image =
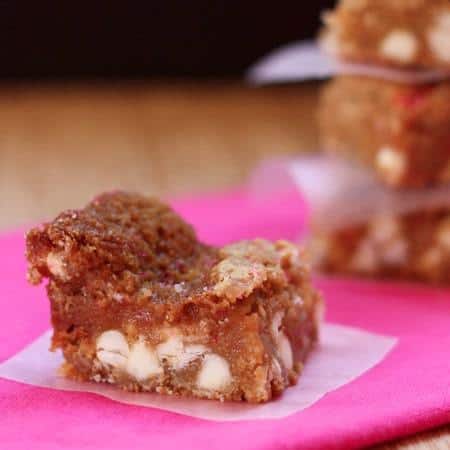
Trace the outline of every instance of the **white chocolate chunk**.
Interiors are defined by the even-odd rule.
[[[124,335],[120,331],[116,330],[109,330],[102,333],[97,339],[96,344],[96,348],[99,349],[123,354],[124,356],[128,356],[129,351],[129,347],[126,339]]]
[[[51,252],[47,255],[46,262],[49,271],[55,276],[64,279],[67,275],[64,262],[62,256],[55,253]]]
[[[98,337],[96,342],[97,358],[104,364],[123,369],[126,365],[129,353],[129,346],[123,334],[116,330],[109,330],[104,332]]]
[[[170,366],[175,370],[179,370],[185,367],[193,361],[209,351],[205,346],[199,344],[195,344],[184,346],[182,339],[179,335],[169,337],[165,342],[158,345],[156,351],[160,361],[167,361]]]
[[[117,302],[120,303],[123,301],[124,297],[124,295],[120,293],[116,292],[112,294],[112,299]]]
[[[283,317],[285,315],[280,311],[276,313],[275,314],[272,320],[271,327],[271,331],[274,339],[277,340],[279,336]]]
[[[136,380],[141,381],[147,380],[148,378],[162,374],[163,370],[154,351],[153,351],[147,346],[143,340],[139,340],[132,346],[126,366],[126,370],[129,375],[133,376]]]
[[[103,382],[103,379],[101,375],[99,374],[95,374],[90,378],[94,381],[98,383]]]
[[[273,374],[277,377],[281,375],[282,374],[282,370],[279,361],[278,362],[277,358],[272,358],[272,370]]]
[[[117,368],[123,369],[125,366],[127,362],[127,358],[122,355],[118,353],[110,352],[102,350],[98,350],[96,354],[97,358],[102,362],[100,363],[107,365]]]
[[[378,265],[378,260],[375,248],[369,241],[363,240],[358,247],[355,252],[350,262],[350,267],[354,270],[369,273],[375,271]]]
[[[382,259],[385,264],[390,265],[401,265],[405,263],[407,259],[408,253],[408,245],[405,239],[398,238],[387,244],[385,248],[382,253]]]
[[[326,260],[328,253],[330,249],[330,242],[328,238],[324,236],[314,236],[311,240],[309,246],[309,251],[311,259],[311,263],[313,267],[320,266],[321,263]]]
[[[156,348],[157,355],[160,360],[166,360],[170,363],[180,355],[183,351],[183,343],[181,337],[176,335],[170,337],[165,341],[159,344]]]
[[[400,230],[400,224],[398,219],[394,217],[384,215],[376,218],[371,222],[370,227],[370,237],[375,243],[379,244],[383,244],[388,242],[395,238],[399,234]]]
[[[428,29],[427,38],[429,46],[436,57],[442,61],[449,63],[450,61],[450,12],[445,12],[438,15],[429,30]]]
[[[290,342],[285,333],[281,331],[278,340],[278,350],[280,358],[284,365],[287,370],[291,370],[293,366],[293,355],[292,348]]]
[[[340,52],[341,47],[340,44],[339,40],[338,35],[335,31],[329,30],[322,38],[320,42],[322,49],[327,53],[331,55],[338,55]]]
[[[285,333],[281,329],[282,321],[284,314],[281,312],[277,312],[274,316],[271,325],[271,331],[277,348],[277,352],[280,359],[286,369],[288,370],[292,369],[293,365],[293,357],[292,348],[289,340]]]
[[[390,147],[382,147],[378,152],[376,156],[375,163],[378,170],[385,180],[389,183],[397,183],[403,176],[405,172],[407,163],[406,159],[404,154]]]
[[[232,378],[228,362],[222,357],[216,354],[206,354],[202,366],[198,374],[197,381],[197,386],[201,389],[212,391],[222,391],[232,382]]]
[[[192,344],[194,345],[189,345],[184,348],[184,350],[178,357],[174,363],[174,370],[178,370],[182,369],[187,366],[192,362],[199,358],[204,354],[209,352],[209,349],[204,346],[200,344]]]
[[[390,32],[381,42],[379,50],[382,55],[390,60],[403,63],[407,63],[412,61],[416,55],[418,50],[418,43],[417,39],[411,31],[398,29]]]
[[[445,250],[450,252],[450,218],[445,219],[443,223],[439,226],[437,234],[437,241],[440,247]]]

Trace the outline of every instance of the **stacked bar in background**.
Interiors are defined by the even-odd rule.
[[[450,8],[448,0],[341,0],[335,10],[324,14],[325,25],[321,38],[322,44],[327,52],[343,60],[394,67],[408,70],[413,69],[450,70],[450,41],[449,37],[450,21]]]
[[[420,85],[412,85],[398,84],[383,80],[364,77],[338,77],[325,86],[321,94],[319,120],[322,145],[325,150],[362,163],[370,168],[381,181],[394,188],[415,187],[450,182],[450,81],[444,81],[436,84]]]
[[[440,81],[427,84],[399,84],[388,80],[368,77],[338,76],[322,89],[319,110],[320,139],[324,151],[366,166],[370,175],[378,178],[381,184],[392,189],[392,196],[399,190],[425,189],[450,183],[450,16],[450,0],[342,0],[334,11],[326,14],[322,40],[327,51],[344,61],[382,65],[400,70],[407,75],[408,71],[435,71]],[[316,253],[320,248],[319,269],[329,272],[430,281],[443,283],[450,282],[450,197],[449,202],[400,214],[393,211],[382,216],[375,214],[363,223],[355,223],[343,228],[329,230],[315,229]]]

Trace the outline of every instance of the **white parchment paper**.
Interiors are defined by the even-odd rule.
[[[398,70],[380,66],[340,62],[325,54],[314,41],[301,41],[288,44],[273,51],[256,63],[248,70],[247,79],[252,83],[259,84],[278,83],[325,79],[337,75],[359,75],[385,79],[398,82],[412,84],[428,82],[434,82],[450,78],[450,72],[435,70]]]
[[[298,188],[306,197],[311,207],[313,222],[323,229],[334,229],[365,222],[373,217],[389,215],[400,215],[442,207],[450,207],[450,185],[412,189],[392,190],[381,183],[366,169],[335,157],[324,155],[293,159],[288,165],[287,169]]]
[[[292,183],[304,197],[309,206],[310,221],[322,229],[328,231],[363,223],[378,216],[400,215],[442,207],[450,207],[450,184],[429,187],[393,190],[381,183],[370,170],[333,155],[321,154],[312,154],[295,158],[269,159],[262,162],[254,171],[249,182],[250,191],[255,199],[263,199],[267,192],[275,192]]]
[[[322,329],[321,341],[308,360],[297,385],[287,389],[281,397],[267,404],[259,405],[180,398],[148,393],[127,393],[109,385],[86,382],[76,382],[59,376],[56,371],[62,362],[62,355],[49,352],[51,330],[45,333],[31,344],[13,357],[0,365],[0,377],[36,386],[68,391],[74,391],[94,393],[122,403],[156,408],[208,420],[221,421],[232,421],[281,418],[302,410],[316,402],[326,394],[350,382],[380,362],[394,346],[396,342],[395,338],[373,334],[362,330],[338,325],[325,324]]]

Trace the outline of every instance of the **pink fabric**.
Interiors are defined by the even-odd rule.
[[[370,331],[399,337],[399,343],[383,362],[355,381],[329,394],[305,411],[281,420],[219,423],[190,418],[171,413],[120,404],[92,394],[62,392],[32,387],[0,379],[0,448],[17,449],[109,449],[129,448],[138,449],[254,449],[347,449],[359,447],[398,437],[450,422],[450,290],[436,289],[410,284],[377,283],[343,280],[318,280],[328,302],[328,321],[361,327]],[[273,199],[249,199],[245,193],[234,193],[174,202],[176,208],[197,227],[202,238],[213,243],[222,243],[242,237],[296,238],[300,229],[305,229],[305,204],[292,193]],[[0,360],[10,357],[49,327],[49,311],[43,288],[29,288],[25,281],[24,245],[22,233],[15,232],[0,238],[1,259],[0,264],[1,301],[0,330]]]

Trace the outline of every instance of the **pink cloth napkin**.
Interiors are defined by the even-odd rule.
[[[50,450],[57,449],[176,449],[193,448],[197,450],[254,449],[351,449],[402,436],[450,422],[450,290],[411,284],[378,283],[346,280],[317,280],[328,302],[327,320],[375,332],[398,337],[399,343],[383,362],[353,382],[329,394],[308,409],[283,419],[242,422],[211,422],[162,411],[121,404],[92,394],[64,392],[38,388],[0,379],[0,447],[11,450],[29,448]],[[261,237],[295,239],[305,227],[305,203],[292,192],[275,198],[256,199],[241,191],[174,202],[176,209],[197,228],[201,238],[209,242],[221,244],[239,238]],[[49,309],[43,290],[29,287],[25,281],[24,243],[22,233],[16,232],[0,237],[1,258],[0,263],[0,361],[13,355],[36,338],[49,327]]]

